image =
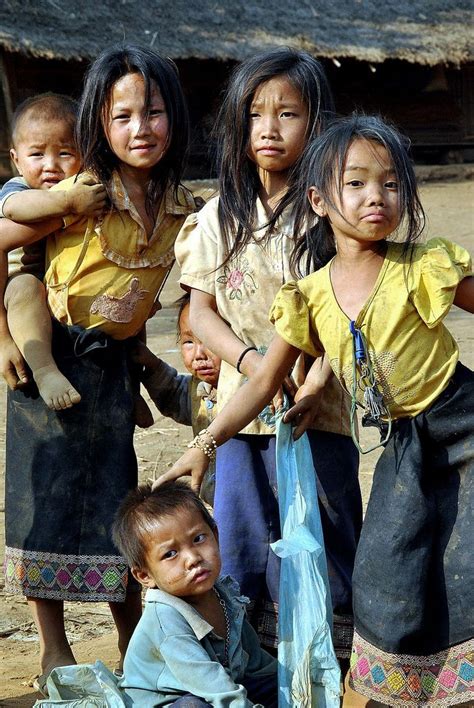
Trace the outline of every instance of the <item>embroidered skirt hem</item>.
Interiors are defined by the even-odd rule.
[[[137,465],[133,445],[134,420],[132,387],[127,362],[127,343],[114,341],[99,331],[63,326],[53,320],[53,355],[61,371],[81,394],[81,401],[68,410],[50,411],[33,387],[28,391],[9,391],[7,405],[6,470],[6,565],[7,590],[39,598],[65,600],[124,601],[127,587],[135,590],[135,581],[128,583],[127,567],[112,540],[111,525],[118,506],[128,491],[137,485]]]
[[[357,692],[373,700],[399,708],[441,708],[458,705],[474,700],[474,639],[467,641],[441,652],[426,656],[387,653],[372,645],[355,632],[351,662],[351,672],[350,685]]]
[[[28,597],[48,599],[85,602],[89,601],[98,602],[105,601],[110,602],[123,601],[127,587],[128,567],[122,556],[76,556],[26,551],[21,549],[5,547],[5,590],[13,594],[23,594]]]

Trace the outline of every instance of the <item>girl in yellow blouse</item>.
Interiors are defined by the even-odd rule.
[[[52,668],[75,662],[64,628],[63,600],[108,601],[118,630],[121,657],[142,610],[138,584],[129,581],[127,563],[112,541],[111,524],[117,507],[128,491],[137,485],[137,464],[133,444],[134,421],[132,387],[128,364],[129,340],[143,328],[173,260],[174,239],[186,216],[195,208],[192,195],[179,184],[187,147],[188,123],[186,106],[174,63],[150,49],[129,45],[105,50],[89,69],[80,108],[78,139],[84,171],[106,187],[110,207],[99,220],[71,215],[53,226],[54,233],[48,237],[46,282],[49,308],[53,317],[53,353],[60,369],[81,395],[81,401],[68,410],[51,411],[32,391],[30,398],[22,391],[9,392],[7,428],[6,511],[6,588],[26,595],[39,632],[41,660],[40,690]],[[74,177],[58,185],[63,191],[73,188]]]
[[[352,116],[335,122],[308,150],[301,169],[300,192],[302,196],[295,222],[311,226],[304,236],[311,249],[305,266],[316,271],[299,281],[282,285],[270,313],[277,332],[261,365],[189,450],[163,478],[191,474],[197,486],[208,463],[207,455],[242,428],[272,396],[301,351],[316,356],[326,351],[326,360],[355,405],[364,406],[364,423],[378,425],[386,445],[375,471],[372,491],[356,556],[353,580],[355,631],[351,660],[352,682],[357,691],[384,704],[410,706],[449,706],[474,700],[474,584],[472,554],[472,478],[474,455],[473,423],[474,374],[458,362],[458,346],[442,322],[453,303],[474,312],[474,281],[469,254],[461,247],[440,238],[418,245],[425,220],[404,138],[377,117]],[[312,401],[303,399],[285,417],[298,421],[297,435],[304,427]],[[330,367],[321,374],[321,386]]]

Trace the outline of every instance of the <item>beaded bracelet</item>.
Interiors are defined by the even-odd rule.
[[[217,443],[212,435],[207,428],[206,428],[201,431],[195,437],[187,446],[189,448],[196,448],[201,450],[208,457],[211,462],[215,460],[216,456]],[[206,440],[204,436],[207,436],[207,440]]]
[[[240,367],[245,356],[248,352],[254,350],[254,351],[258,351],[256,347],[252,346],[248,346],[250,347],[245,348],[241,354],[240,355],[236,364],[236,369],[238,373],[242,373],[240,369]]]

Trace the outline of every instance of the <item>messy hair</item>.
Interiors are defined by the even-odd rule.
[[[284,77],[299,91],[308,111],[306,138],[307,143],[324,129],[328,118],[334,111],[333,98],[323,66],[316,59],[306,52],[288,48],[279,48],[252,57],[239,64],[231,76],[216,123],[215,136],[217,145],[216,154],[219,179],[219,207],[218,214],[220,227],[226,246],[227,256],[225,262],[238,255],[254,237],[256,206],[256,200],[260,185],[255,165],[248,156],[250,133],[250,108],[255,93],[260,85],[276,77]],[[268,226],[267,236],[283,211],[291,202],[289,190],[277,206]],[[289,176],[289,186],[294,181],[299,169],[299,159],[291,170]]]
[[[414,169],[409,156],[410,141],[395,128],[380,117],[355,113],[348,117],[337,119],[308,147],[301,163],[299,176],[295,187],[297,195],[294,206],[294,224],[296,241],[291,260],[292,269],[299,276],[308,274],[324,266],[336,253],[335,240],[328,217],[315,217],[308,199],[309,189],[314,186],[321,198],[333,208],[337,210],[334,197],[342,194],[344,165],[350,145],[359,138],[382,145],[387,151],[392,162],[398,185],[399,209],[399,226],[404,223],[405,231],[403,240],[406,250],[421,236],[425,223],[425,216],[418,194]]]
[[[51,92],[45,92],[29,98],[22,102],[16,109],[12,118],[12,141],[15,146],[18,136],[19,128],[22,121],[26,118],[48,122],[64,121],[70,128],[73,140],[75,136],[75,130],[78,114],[78,102],[69,96],[64,95]]]
[[[130,73],[140,74],[143,78],[145,86],[145,101],[148,108],[150,104],[153,80],[157,85],[165,104],[169,125],[169,135],[167,149],[160,161],[152,169],[146,204],[149,211],[161,203],[168,188],[172,186],[176,198],[187,155],[189,139],[189,123],[187,107],[180,83],[177,68],[172,60],[151,49],[131,44],[107,49],[96,59],[87,72],[80,108],[78,124],[78,143],[80,148],[84,170],[90,171],[105,185],[109,195],[113,170],[118,166],[119,160],[110,148],[103,125],[109,109],[113,86],[120,79]]]
[[[164,483],[153,491],[151,482],[141,485],[129,492],[117,511],[112,527],[113,541],[127,561],[130,567],[140,569],[146,568],[147,537],[153,532],[157,524],[163,517],[172,515],[181,509],[196,510],[200,513],[204,521],[211,529],[215,528],[216,524],[199,497],[188,484],[182,481],[170,481]]]

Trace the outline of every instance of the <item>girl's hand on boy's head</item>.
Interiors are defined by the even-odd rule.
[[[209,459],[202,450],[195,448],[191,448],[184,453],[171,468],[157,479],[153,484],[153,489],[155,489],[165,482],[172,481],[184,476],[191,476],[191,488],[198,494],[199,494],[204,475],[209,465]]]
[[[10,335],[4,334],[1,339],[0,354],[0,372],[11,390],[15,390],[28,383],[29,379],[25,362],[22,355]]]
[[[70,213],[91,216],[100,216],[105,208],[107,201],[107,193],[103,184],[97,183],[91,175],[80,175],[67,194],[68,198],[68,205]]]

